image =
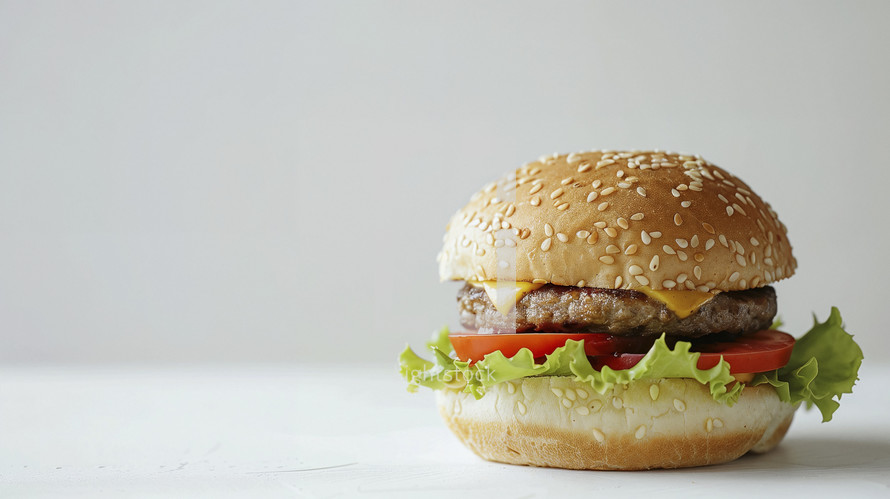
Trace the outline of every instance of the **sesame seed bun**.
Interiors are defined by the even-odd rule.
[[[649,151],[616,152],[602,151],[548,156],[525,165],[474,195],[469,203],[451,218],[438,261],[442,280],[496,280],[500,272],[511,280],[571,286],[625,289],[640,288],[712,291],[740,290],[763,286],[792,275],[797,267],[784,227],[773,210],[746,183],[700,157]],[[503,247],[511,249],[508,257],[498,255]]]
[[[796,406],[781,402],[771,386],[746,387],[733,408],[714,401],[706,386],[690,379],[663,379],[632,382],[625,387],[619,385],[602,395],[570,377],[546,375],[493,385],[479,401],[459,390],[448,389],[437,392],[438,409],[449,427],[467,447],[484,459],[513,464],[575,469],[626,470],[691,467],[729,462],[748,452],[766,452],[779,443],[790,425]]]

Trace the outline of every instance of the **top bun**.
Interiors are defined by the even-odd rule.
[[[742,290],[762,286],[793,275],[796,266],[786,229],[772,209],[748,185],[722,169],[697,156],[654,151],[597,151],[540,157],[484,188],[450,219],[439,258],[440,277],[444,280],[503,280],[545,283],[566,286],[633,289],[640,288],[712,291]]]

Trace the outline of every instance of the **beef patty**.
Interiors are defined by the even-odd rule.
[[[661,302],[637,291],[618,289],[566,287],[548,284],[523,296],[515,306],[515,332],[585,332],[632,336],[658,336],[662,334],[692,338],[718,332],[741,333],[765,329],[770,326],[777,310],[775,290],[769,286],[747,290],[724,292],[718,294],[688,317],[680,319]],[[458,293],[460,321],[465,328],[482,332],[513,332],[512,316],[505,316],[497,311],[484,290],[467,284]]]

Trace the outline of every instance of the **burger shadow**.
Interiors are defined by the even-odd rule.
[[[786,440],[770,452],[763,454],[747,454],[739,459],[728,464],[702,468],[697,470],[706,473],[751,473],[768,472],[775,476],[782,476],[782,472],[788,474],[819,475],[829,471],[835,472],[842,471],[845,477],[880,481],[890,485],[890,437],[879,436],[874,439],[811,438]]]

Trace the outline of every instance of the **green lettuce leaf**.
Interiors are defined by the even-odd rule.
[[[839,404],[842,394],[852,392],[863,357],[862,350],[853,339],[852,335],[845,331],[840,313],[836,307],[832,307],[830,315],[824,323],[819,323],[815,316],[813,328],[796,342],[790,361],[786,366],[778,370],[757,375],[752,382],[752,386],[767,383],[775,387],[781,400],[794,404],[804,401],[808,407],[816,406],[822,414],[823,422],[830,421]]]
[[[618,384],[626,384],[636,380],[666,378],[693,378],[708,385],[714,400],[731,405],[735,403],[743,387],[743,383],[735,383],[729,372],[729,364],[723,360],[711,369],[703,370],[696,368],[700,353],[688,352],[691,344],[687,342],[677,342],[673,350],[669,348],[663,336],[658,339],[646,355],[632,368],[617,371],[605,366],[600,372],[592,367],[584,350],[583,341],[568,340],[564,346],[558,348],[538,365],[529,349],[522,349],[513,357],[506,357],[499,350],[487,355],[484,359],[473,364],[453,358],[447,328],[442,328],[427,345],[433,354],[432,362],[421,358],[407,346],[400,356],[400,372],[408,382],[408,391],[415,391],[420,385],[432,389],[461,388],[478,399],[484,395],[486,388],[498,383],[530,376],[573,376],[577,381],[589,384],[591,388],[602,394]]]

